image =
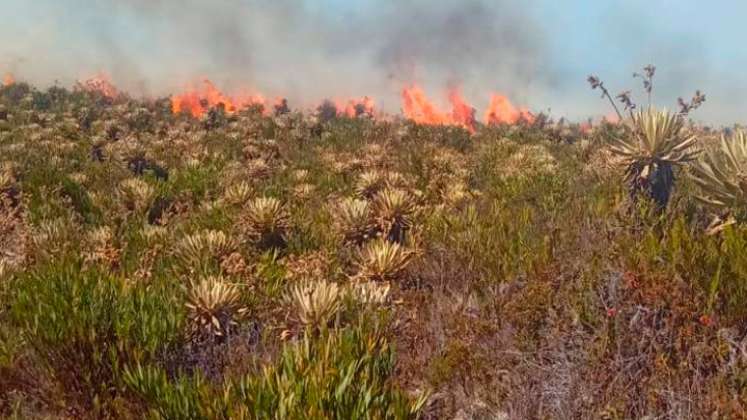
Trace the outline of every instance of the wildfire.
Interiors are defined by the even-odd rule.
[[[454,123],[453,119],[449,115],[438,110],[436,106],[428,99],[424,91],[416,85],[402,89],[403,112],[405,116],[417,123],[436,125],[450,125]]]
[[[209,109],[220,104],[223,104],[227,113],[234,113],[243,108],[253,105],[265,105],[266,100],[262,95],[254,94],[243,94],[232,97],[224,94],[209,80],[206,79],[202,81],[202,86],[193,88],[181,94],[175,95],[171,98],[172,106],[172,110],[175,114],[183,112],[187,112],[194,117],[200,117],[206,113]]]
[[[108,76],[104,73],[100,73],[79,84],[83,90],[91,92],[97,92],[109,98],[115,98],[119,93],[117,89],[113,84]]]
[[[451,116],[453,121],[458,125],[463,126],[473,134],[476,130],[475,108],[467,103],[462,96],[461,91],[457,88],[452,88],[449,92],[449,101],[452,106],[452,112]]]
[[[290,112],[290,107],[289,109],[287,98],[277,97],[274,102],[273,107],[275,115],[279,115],[286,114]]]
[[[14,84],[15,83],[15,79],[13,75],[10,73],[6,73],[3,78],[3,85],[5,86],[9,86]]]
[[[402,92],[403,112],[406,117],[418,123],[437,125],[452,125],[461,126],[474,134],[477,122],[475,115],[476,111],[464,98],[458,86],[451,88],[448,92],[448,99],[451,106],[451,112],[444,112],[438,109],[427,97],[422,89],[416,85],[404,88]],[[516,108],[504,95],[493,94],[488,108],[485,113],[484,121],[485,125],[498,124],[515,124],[523,121],[531,124],[536,117],[525,108]]]
[[[281,97],[269,101],[261,94],[246,92],[231,95],[223,93],[209,79],[204,79],[170,98],[173,114],[185,113],[197,118],[201,117],[214,107],[222,105],[227,113],[232,114],[252,105],[261,105],[267,114],[273,113],[279,115],[290,112],[287,100]],[[450,109],[444,110],[430,100],[423,89],[416,84],[403,87],[401,92],[402,110],[405,117],[419,124],[438,125],[448,125],[462,127],[471,133],[475,133],[479,124],[476,116],[476,109],[465,99],[459,86],[453,86],[447,90],[446,95]],[[516,108],[506,96],[494,92],[490,99],[490,103],[482,121],[486,125],[503,124],[532,123],[536,117],[525,108]],[[346,116],[352,118],[365,115],[374,117],[375,103],[373,98],[366,96],[360,98],[342,99],[326,102],[331,116]],[[84,91],[97,92],[109,98],[116,98],[120,93],[106,74],[100,73],[82,82],[78,82],[77,86]],[[11,74],[4,75],[3,84],[7,86],[16,82]],[[612,117],[606,119],[615,122]],[[385,117],[383,113],[378,117]]]
[[[492,94],[489,106],[485,113],[484,121],[486,125],[497,124],[515,124],[521,121],[532,123],[535,119],[534,115],[525,108],[516,108],[506,96],[495,93]]]
[[[356,117],[363,115],[373,116],[374,113],[375,103],[374,99],[367,96],[345,100],[335,99],[333,102],[339,116]]]

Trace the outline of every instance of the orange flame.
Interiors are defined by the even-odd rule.
[[[110,80],[109,76],[104,73],[100,73],[88,79],[81,84],[82,89],[91,92],[97,92],[109,98],[115,98],[119,93],[117,89]]]
[[[367,96],[360,98],[355,98],[347,100],[341,100],[337,99],[333,101],[337,110],[338,115],[352,118],[363,115],[373,116],[374,114],[375,103],[374,99]]]
[[[273,104],[273,108],[276,115],[280,114],[284,114],[290,112],[290,108],[289,108],[287,99],[283,97],[276,97]]]
[[[14,84],[15,83],[15,79],[13,75],[9,72],[5,74],[3,78],[3,85],[5,86],[9,86]]]
[[[531,124],[535,119],[535,116],[525,108],[516,108],[506,96],[496,93],[492,94],[489,106],[485,113],[484,121],[487,125],[496,124],[507,124],[512,125],[517,123],[520,121],[524,121]]]
[[[446,113],[439,110],[427,97],[422,89],[416,85],[402,89],[403,112],[406,117],[418,123],[436,125],[453,125],[460,126],[473,133],[476,130],[475,109],[465,101],[458,87],[451,88],[448,93],[448,98],[452,108],[451,113]]]
[[[442,125],[451,123],[450,118],[438,110],[435,105],[430,102],[425,93],[420,87],[414,85],[410,87],[406,87],[402,90],[403,110],[404,115],[415,122],[423,124]]]
[[[374,115],[375,101],[371,98],[367,96],[359,99],[353,99],[349,100],[347,105],[345,108],[345,114],[350,117],[355,117],[361,115]]]
[[[194,117],[200,117],[206,113],[209,109],[220,104],[223,104],[227,113],[234,113],[245,107],[253,105],[264,105],[266,101],[262,95],[254,94],[244,94],[233,97],[223,94],[209,79],[203,80],[201,89],[195,88],[190,89],[184,93],[172,96],[171,100],[172,104],[172,111],[176,114],[183,112],[187,112]]]
[[[461,91],[457,88],[452,88],[449,92],[449,100],[452,105],[452,118],[453,122],[464,127],[473,134],[476,130],[475,108],[474,108],[466,102],[462,96]]]

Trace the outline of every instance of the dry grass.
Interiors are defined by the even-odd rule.
[[[668,205],[655,211],[647,200],[631,201],[626,190],[623,162],[610,151],[609,139],[630,135],[625,127],[609,123],[587,128],[544,119],[541,124],[479,128],[473,135],[457,127],[419,126],[408,121],[342,117],[323,119],[295,112],[270,117],[251,109],[202,121],[168,112],[168,107],[122,98],[102,102],[91,92],[38,92],[23,84],[0,88],[0,103],[9,116],[0,123],[0,321],[0,415],[15,418],[141,418],[158,413],[163,418],[243,418],[254,405],[268,413],[282,408],[311,417],[356,412],[350,401],[364,402],[366,389],[382,396],[371,408],[392,418],[741,418],[746,410],[747,234],[738,206],[720,200],[719,216],[735,216],[715,234],[707,229],[715,210],[695,198],[708,195],[690,178],[690,163],[671,168],[677,176]],[[711,144],[719,133],[687,125],[681,133]],[[293,389],[306,397],[281,402],[278,396]],[[417,404],[424,391],[429,397],[422,408]]]

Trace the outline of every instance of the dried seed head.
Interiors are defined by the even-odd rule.
[[[589,75],[587,78],[587,81],[590,85],[592,89],[596,89],[601,86],[602,86],[602,82],[601,81],[598,77],[593,75]]]

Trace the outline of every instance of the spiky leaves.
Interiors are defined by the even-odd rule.
[[[228,334],[238,323],[248,310],[242,306],[240,288],[221,277],[211,277],[192,282],[188,285],[186,306],[189,311],[188,316],[191,322],[191,331],[193,335],[197,335],[201,337],[212,336],[222,337]]]
[[[716,210],[730,213],[733,220],[740,221],[747,220],[747,136],[744,132],[740,131],[729,137],[722,136],[719,148],[715,148],[707,152],[692,168],[692,176],[695,182],[702,190],[702,195],[697,197],[703,202]]]
[[[227,187],[224,193],[223,198],[226,202],[232,205],[239,205],[244,203],[249,200],[253,193],[253,189],[251,185],[245,181],[241,181]]]
[[[287,299],[296,308],[298,319],[302,324],[316,329],[328,326],[331,321],[342,307],[342,299],[343,295],[337,284],[325,281],[326,280],[316,281],[305,280],[292,287]]]
[[[414,252],[397,243],[392,242],[381,239],[379,239],[369,243],[359,251],[357,258],[357,264],[359,268],[358,277],[365,279],[379,281],[385,281],[398,280],[402,275],[414,256]]]
[[[129,210],[138,212],[143,211],[149,207],[155,196],[155,189],[145,181],[139,178],[128,178],[120,183],[120,193],[127,209]]]
[[[366,282],[354,282],[350,287],[349,292],[356,301],[363,305],[376,306],[385,304],[389,298],[391,288],[389,284],[385,283],[379,283],[372,281]]]
[[[272,168],[266,160],[262,158],[252,159],[246,163],[246,170],[249,177],[254,178],[265,178],[271,174]]]
[[[281,248],[285,246],[286,242],[286,236],[289,226],[289,216],[282,203],[278,199],[270,197],[261,197],[247,202],[241,223],[250,239],[255,242],[260,249]]]
[[[413,218],[416,209],[414,197],[402,190],[388,188],[377,194],[373,202],[373,207],[377,222],[381,231],[385,233],[388,240],[401,243],[403,242],[406,231],[412,227],[413,223]]]
[[[371,238],[375,233],[375,224],[373,223],[370,205],[368,201],[354,198],[346,198],[338,203],[330,209],[334,219],[335,228],[342,237],[345,242],[360,244]]]
[[[386,186],[386,178],[380,171],[367,171],[360,174],[357,181],[356,180],[355,190],[358,195],[364,198],[370,199],[378,192]]]
[[[189,272],[205,272],[209,268],[211,263],[220,262],[232,253],[236,251],[239,245],[238,240],[220,231],[207,230],[185,236],[177,245],[174,251],[174,255],[180,263],[180,267]]]
[[[635,199],[641,193],[647,194],[661,210],[668,202],[674,183],[674,176],[673,167],[694,160],[698,152],[692,147],[698,139],[685,131],[684,121],[680,116],[664,111],[658,111],[652,108],[648,108],[633,115],[633,132],[627,137],[620,139],[614,137],[611,141],[611,151],[623,157],[626,165],[626,178],[630,185],[631,196]]]

